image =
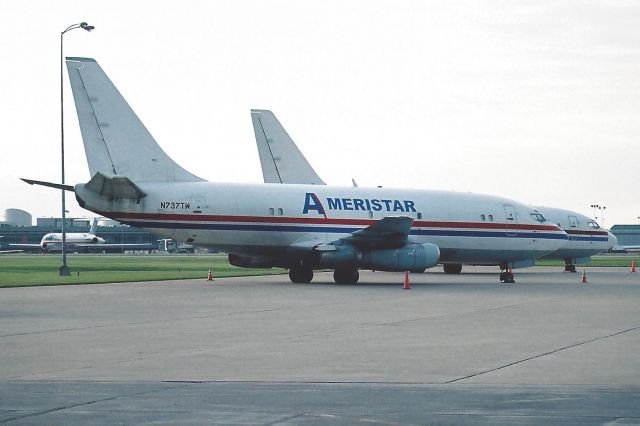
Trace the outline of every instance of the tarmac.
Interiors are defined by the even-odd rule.
[[[499,284],[496,267],[465,267],[461,275],[445,275],[438,267],[424,274],[411,274],[411,290],[402,290],[402,273],[362,272],[359,285],[334,285],[331,273],[318,273],[311,284],[291,284],[286,275],[206,280],[206,270],[201,280],[0,289],[0,424],[253,424],[263,425],[368,424],[640,424],[640,274],[631,274],[628,268],[587,268],[587,284],[580,283],[581,274],[563,273],[561,268],[536,267],[515,271],[517,284]]]

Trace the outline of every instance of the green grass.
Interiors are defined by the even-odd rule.
[[[67,256],[67,262],[72,276],[64,277],[58,276],[58,269],[61,264],[60,254],[44,255],[11,254],[0,256],[0,287],[9,287],[51,285],[63,285],[143,281],[188,279],[195,278],[206,279],[210,267],[215,277],[246,276],[285,273],[283,269],[247,269],[231,266],[224,255],[91,255],[75,254]]]
[[[639,259],[637,255],[601,255],[592,257],[592,261],[590,263],[577,265],[578,267],[629,267],[630,269],[632,259],[634,259],[637,267],[640,267],[639,263]],[[534,261],[536,266],[564,266],[564,260],[539,260]]]

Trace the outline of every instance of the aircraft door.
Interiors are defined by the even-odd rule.
[[[568,217],[570,228],[570,229],[574,230],[578,230],[579,228],[579,223],[577,217],[570,215]]]
[[[517,232],[517,211],[513,205],[505,204],[504,207],[506,218],[506,234],[511,237],[516,236]]]

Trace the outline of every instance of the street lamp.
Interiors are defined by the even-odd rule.
[[[87,24],[86,22],[82,22],[71,25],[61,32],[60,37],[60,99],[61,121],[61,184],[65,185],[65,168],[64,145],[64,106],[63,73],[64,62],[63,43],[63,38],[64,34],[74,29],[81,28],[87,31],[92,31],[95,27]],[[65,193],[65,189],[62,189],[62,245],[61,249],[62,255],[62,264],[59,269],[59,276],[68,276],[70,275],[66,259],[66,235],[65,226],[66,216]]]
[[[594,219],[598,220],[598,214],[600,215],[600,221],[602,226],[604,227],[604,210],[606,210],[606,206],[601,206],[597,204],[592,204],[591,206],[594,210]],[[596,213],[597,209],[598,213]]]

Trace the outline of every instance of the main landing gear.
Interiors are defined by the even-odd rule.
[[[444,273],[449,274],[460,274],[462,270],[462,264],[443,264],[443,267]]]
[[[500,282],[503,283],[515,283],[513,271],[509,268],[506,269],[502,269],[500,275]]]
[[[355,268],[344,268],[342,269],[336,269],[333,274],[334,280],[337,284],[357,284],[359,277],[359,271]]]
[[[308,283],[312,281],[314,274],[313,270],[311,267],[304,265],[297,265],[299,266],[292,267],[289,271],[289,277],[292,283]]]
[[[564,271],[567,272],[577,273],[575,264],[573,264],[567,261],[565,261],[565,267]]]

